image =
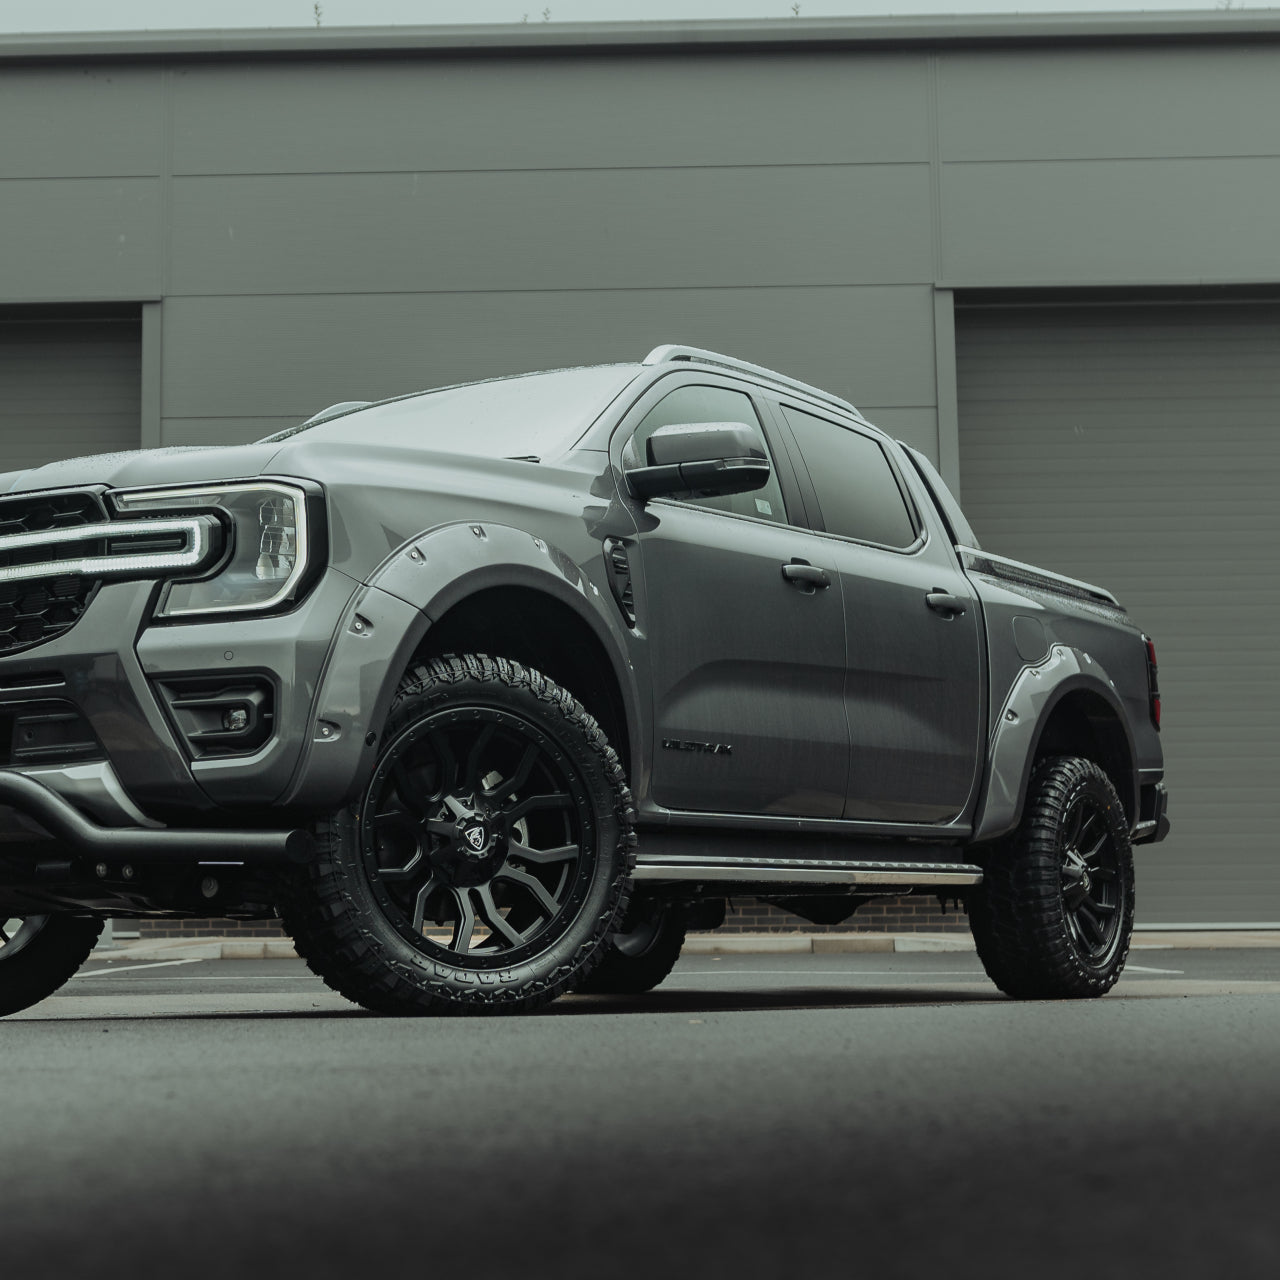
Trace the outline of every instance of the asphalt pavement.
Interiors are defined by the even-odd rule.
[[[530,1017],[416,1020],[372,1017],[328,991],[295,960],[95,960],[55,998],[0,1025],[5,1087],[0,1095],[0,1260],[13,1275],[368,1277],[416,1272],[477,1277],[825,1276],[840,1271],[876,1276],[1271,1277],[1279,1271],[1280,949],[1137,951],[1117,991],[1099,1001],[1020,1005],[997,994],[971,953],[686,956],[661,989],[643,998],[570,997]]]

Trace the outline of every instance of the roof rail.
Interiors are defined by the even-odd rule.
[[[765,380],[801,391],[819,400],[847,411],[862,419],[862,415],[852,403],[813,386],[761,366],[708,350],[678,345],[662,345],[651,350],[643,361],[643,365],[652,365],[675,361],[688,361],[719,366],[751,374]]]

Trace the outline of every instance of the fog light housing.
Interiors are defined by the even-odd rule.
[[[234,707],[224,711],[222,717],[222,726],[225,731],[235,733],[241,732],[248,728],[250,720],[250,713],[247,707]]]
[[[174,725],[193,758],[245,754],[255,752],[267,742],[273,731],[275,691],[273,682],[264,675],[220,673],[215,676],[170,677],[157,682],[157,689]]]

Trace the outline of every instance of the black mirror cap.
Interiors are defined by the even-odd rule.
[[[766,458],[756,430],[744,423],[718,422],[710,423],[672,424],[656,429],[647,441],[647,464],[652,467],[729,459]]]
[[[771,471],[768,461],[761,456],[710,459],[632,469],[625,473],[627,484],[633,496],[641,500],[676,494],[692,496],[721,496],[757,490],[769,483]]]

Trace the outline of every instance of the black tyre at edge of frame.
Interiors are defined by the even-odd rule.
[[[40,1002],[61,988],[82,966],[92,951],[104,927],[103,919],[87,916],[55,914],[46,917],[37,931],[10,955],[6,956],[4,947],[0,947],[0,1017],[15,1013]]]
[[[382,735],[381,750],[392,751],[398,736],[413,732],[414,723],[455,707],[528,723],[533,734],[554,743],[567,768],[580,778],[590,805],[590,878],[579,906],[545,948],[508,965],[451,958],[439,946],[415,945],[377,895],[361,851],[361,806],[376,784],[376,776],[359,803],[318,825],[319,856],[286,885],[280,909],[285,926],[309,967],[335,990],[374,1012],[404,1015],[528,1012],[568,991],[601,960],[606,941],[625,911],[636,842],[631,798],[619,760],[594,719],[565,691],[539,673],[507,659],[465,655],[443,657],[412,668],[403,678]]]
[[[1111,781],[1098,765],[1084,758],[1061,756],[1041,760],[1033,771],[1022,821],[1016,832],[992,851],[984,863],[984,882],[969,898],[969,916],[978,955],[989,977],[1004,993],[1019,999],[1088,998],[1105,994],[1118,980],[1128,955],[1134,916],[1134,879],[1132,851],[1124,809]],[[1070,830],[1073,820],[1090,827],[1086,842]],[[1088,845],[1081,858],[1078,844]]]

